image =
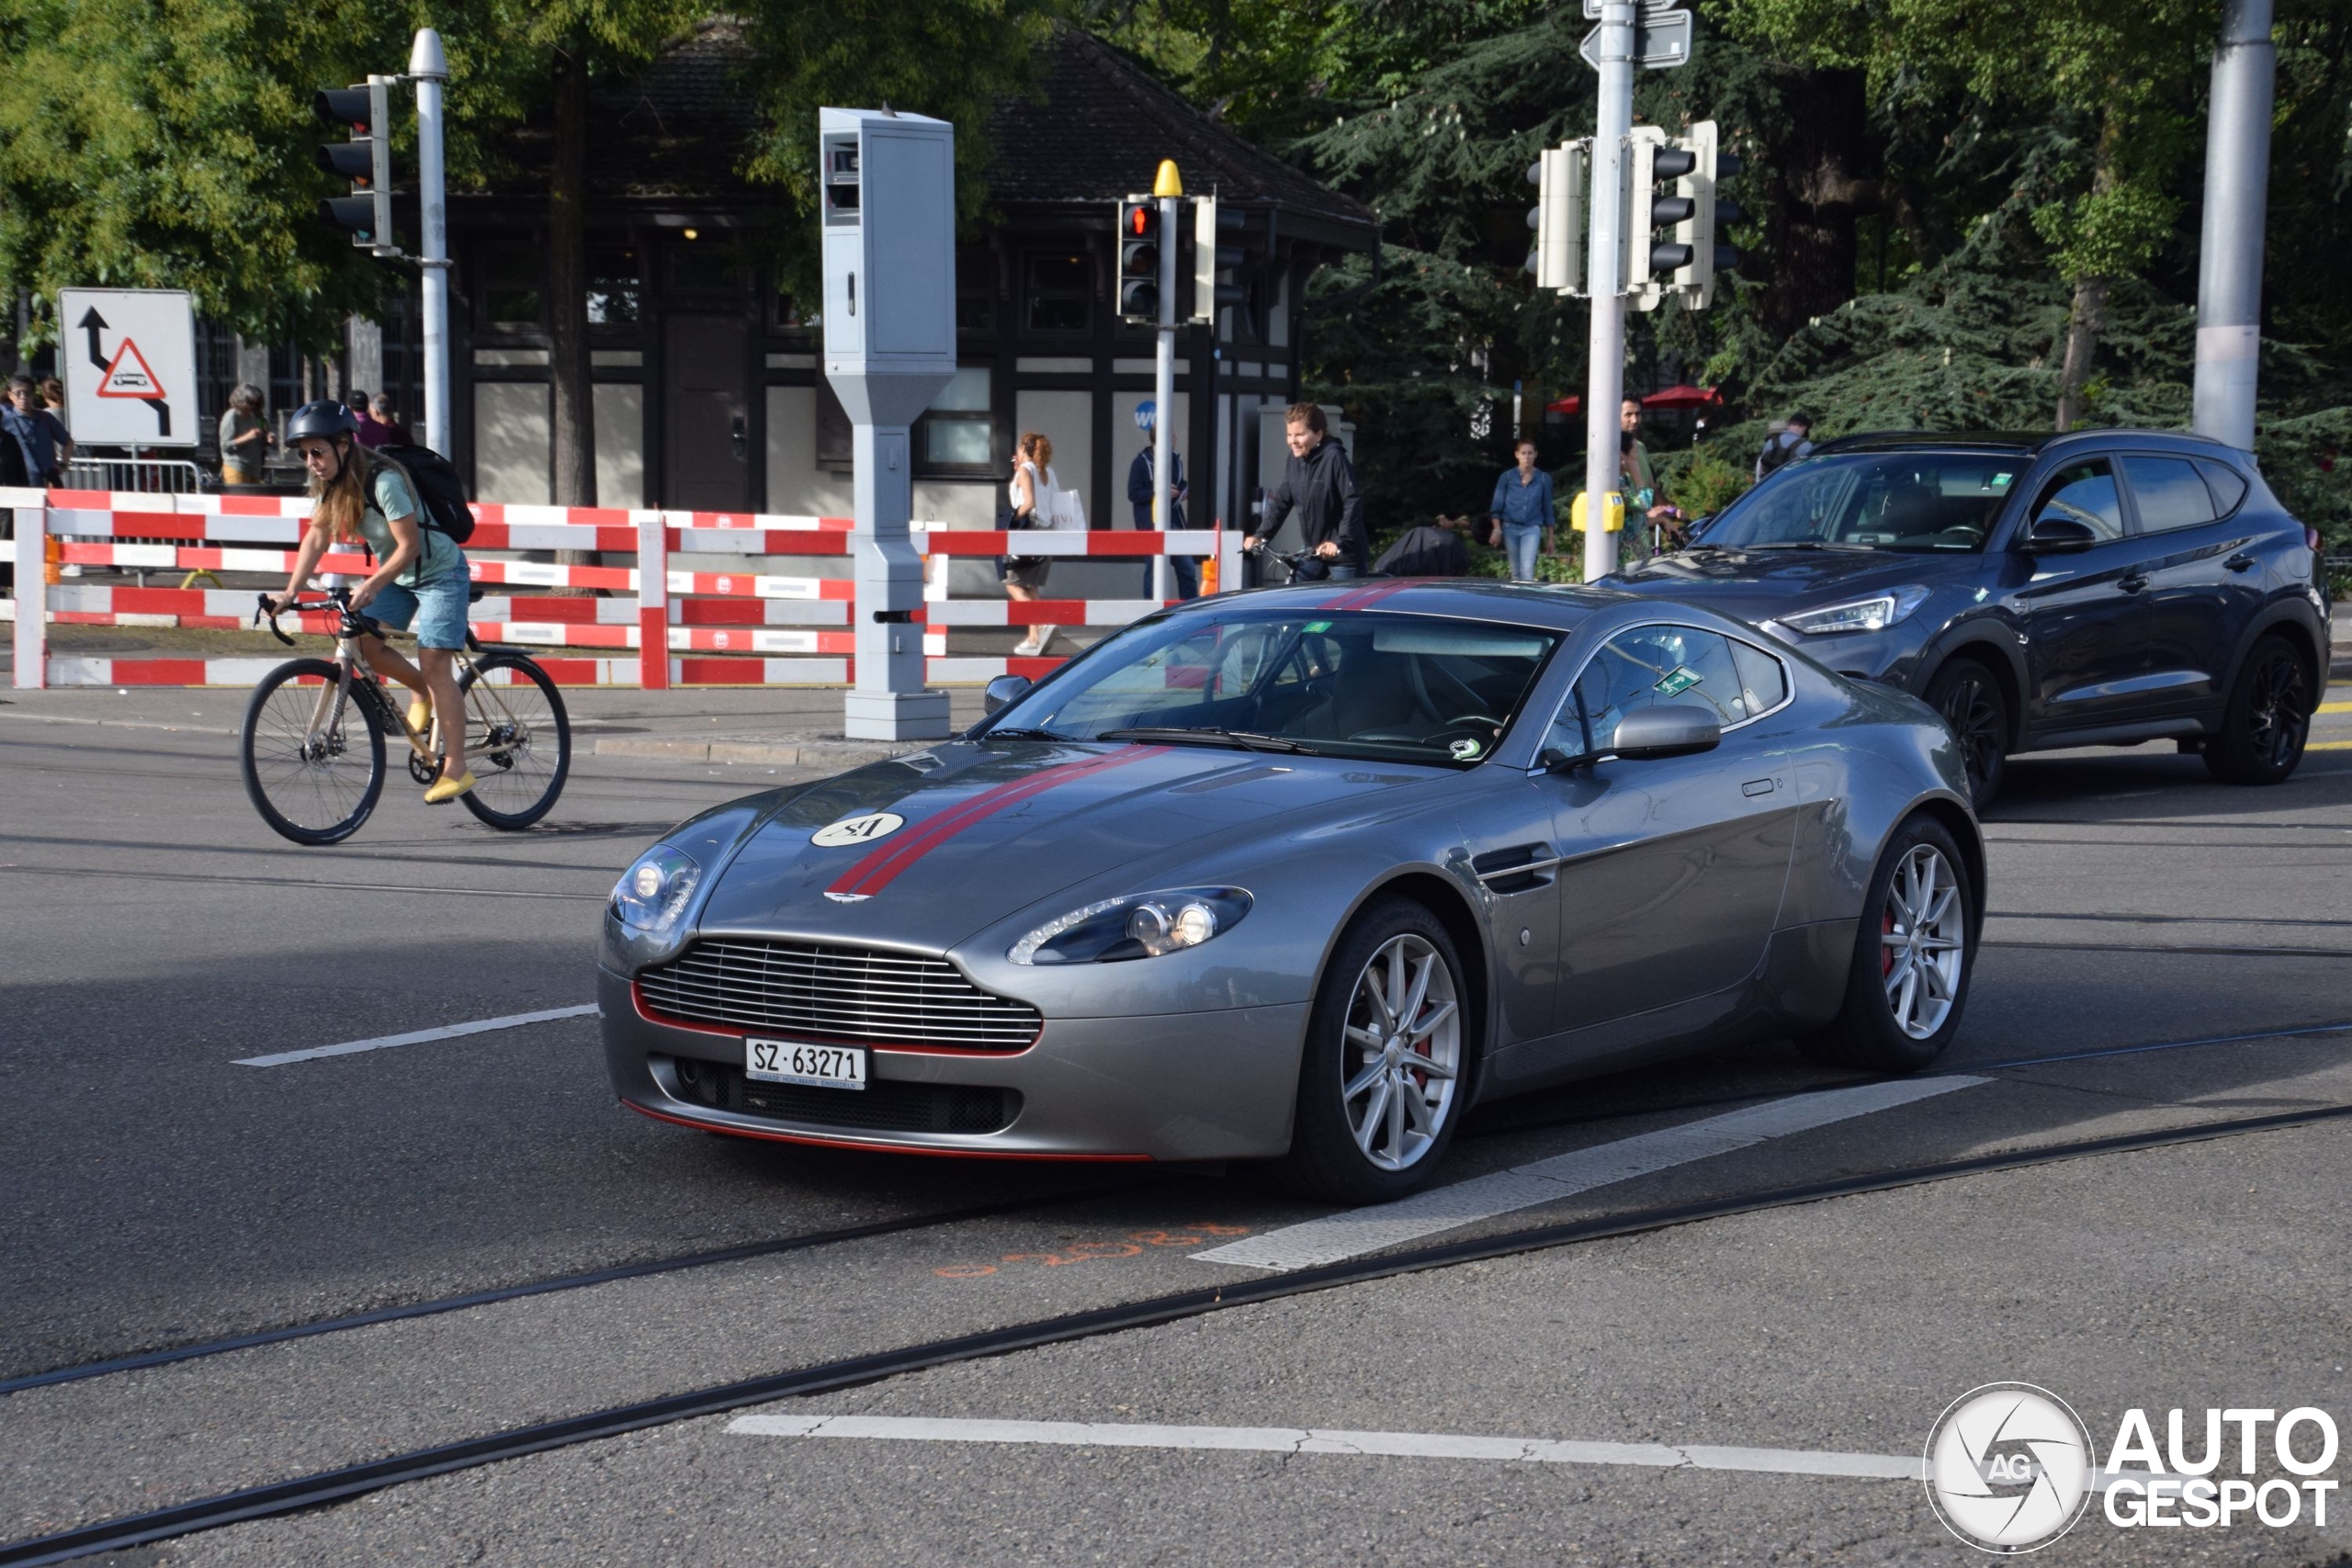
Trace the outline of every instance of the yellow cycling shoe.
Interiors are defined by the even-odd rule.
[[[478,782],[475,774],[469,771],[461,777],[453,780],[445,775],[426,789],[424,798],[426,804],[445,804],[474,789]]]
[[[432,714],[432,704],[428,697],[413,697],[407,710],[406,718],[409,728],[422,734],[428,732]]]

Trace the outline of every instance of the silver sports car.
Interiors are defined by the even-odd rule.
[[[605,917],[600,998],[610,1073],[626,1105],[675,1123],[757,1137],[943,1155],[1173,1161],[1283,1159],[1302,1189],[1359,1203],[1400,1196],[1426,1180],[1473,1103],[1709,1046],[1792,1034],[1824,1061],[1899,1072],[1931,1061],[1958,1028],[1984,908],[1984,856],[1957,747],[1938,716],[1910,696],[1837,676],[1739,623],[1679,604],[1596,590],[1374,580],[1215,596],[1136,622],[1034,685],[1009,677],[989,690],[989,716],[961,739],[826,780],[743,798],[682,825],[624,873]]]

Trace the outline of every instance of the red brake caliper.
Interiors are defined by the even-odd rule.
[[[1881,951],[1882,976],[1891,976],[1893,965],[1893,950],[1883,942]],[[1891,908],[1883,908],[1882,922],[1882,936],[1893,934],[1895,924]]]

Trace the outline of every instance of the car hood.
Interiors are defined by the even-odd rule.
[[[1644,594],[1684,600],[1752,622],[1869,594],[1909,583],[1935,584],[1951,581],[1956,568],[1982,558],[1885,552],[1862,548],[1711,550],[1657,557],[1603,580],[1601,585]]]
[[[1169,872],[1170,851],[1229,852],[1238,839],[1301,829],[1399,787],[1442,783],[1449,771],[1390,763],[1250,752],[1203,746],[956,742],[857,770],[802,790],[779,793],[751,824],[698,912],[699,931],[769,931],[830,940],[882,942],[944,952],[975,931],[1064,889],[1132,863],[1159,859],[1152,887],[1182,885],[1182,868]]]

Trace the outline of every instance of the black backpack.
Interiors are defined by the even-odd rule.
[[[1769,441],[1760,457],[1760,475],[1769,476],[1792,459],[1806,438],[1791,432],[1784,432]]]
[[[461,545],[469,540],[476,525],[459,476],[449,461],[427,446],[412,444],[390,444],[376,449],[376,455],[392,461],[407,473],[427,525]]]

